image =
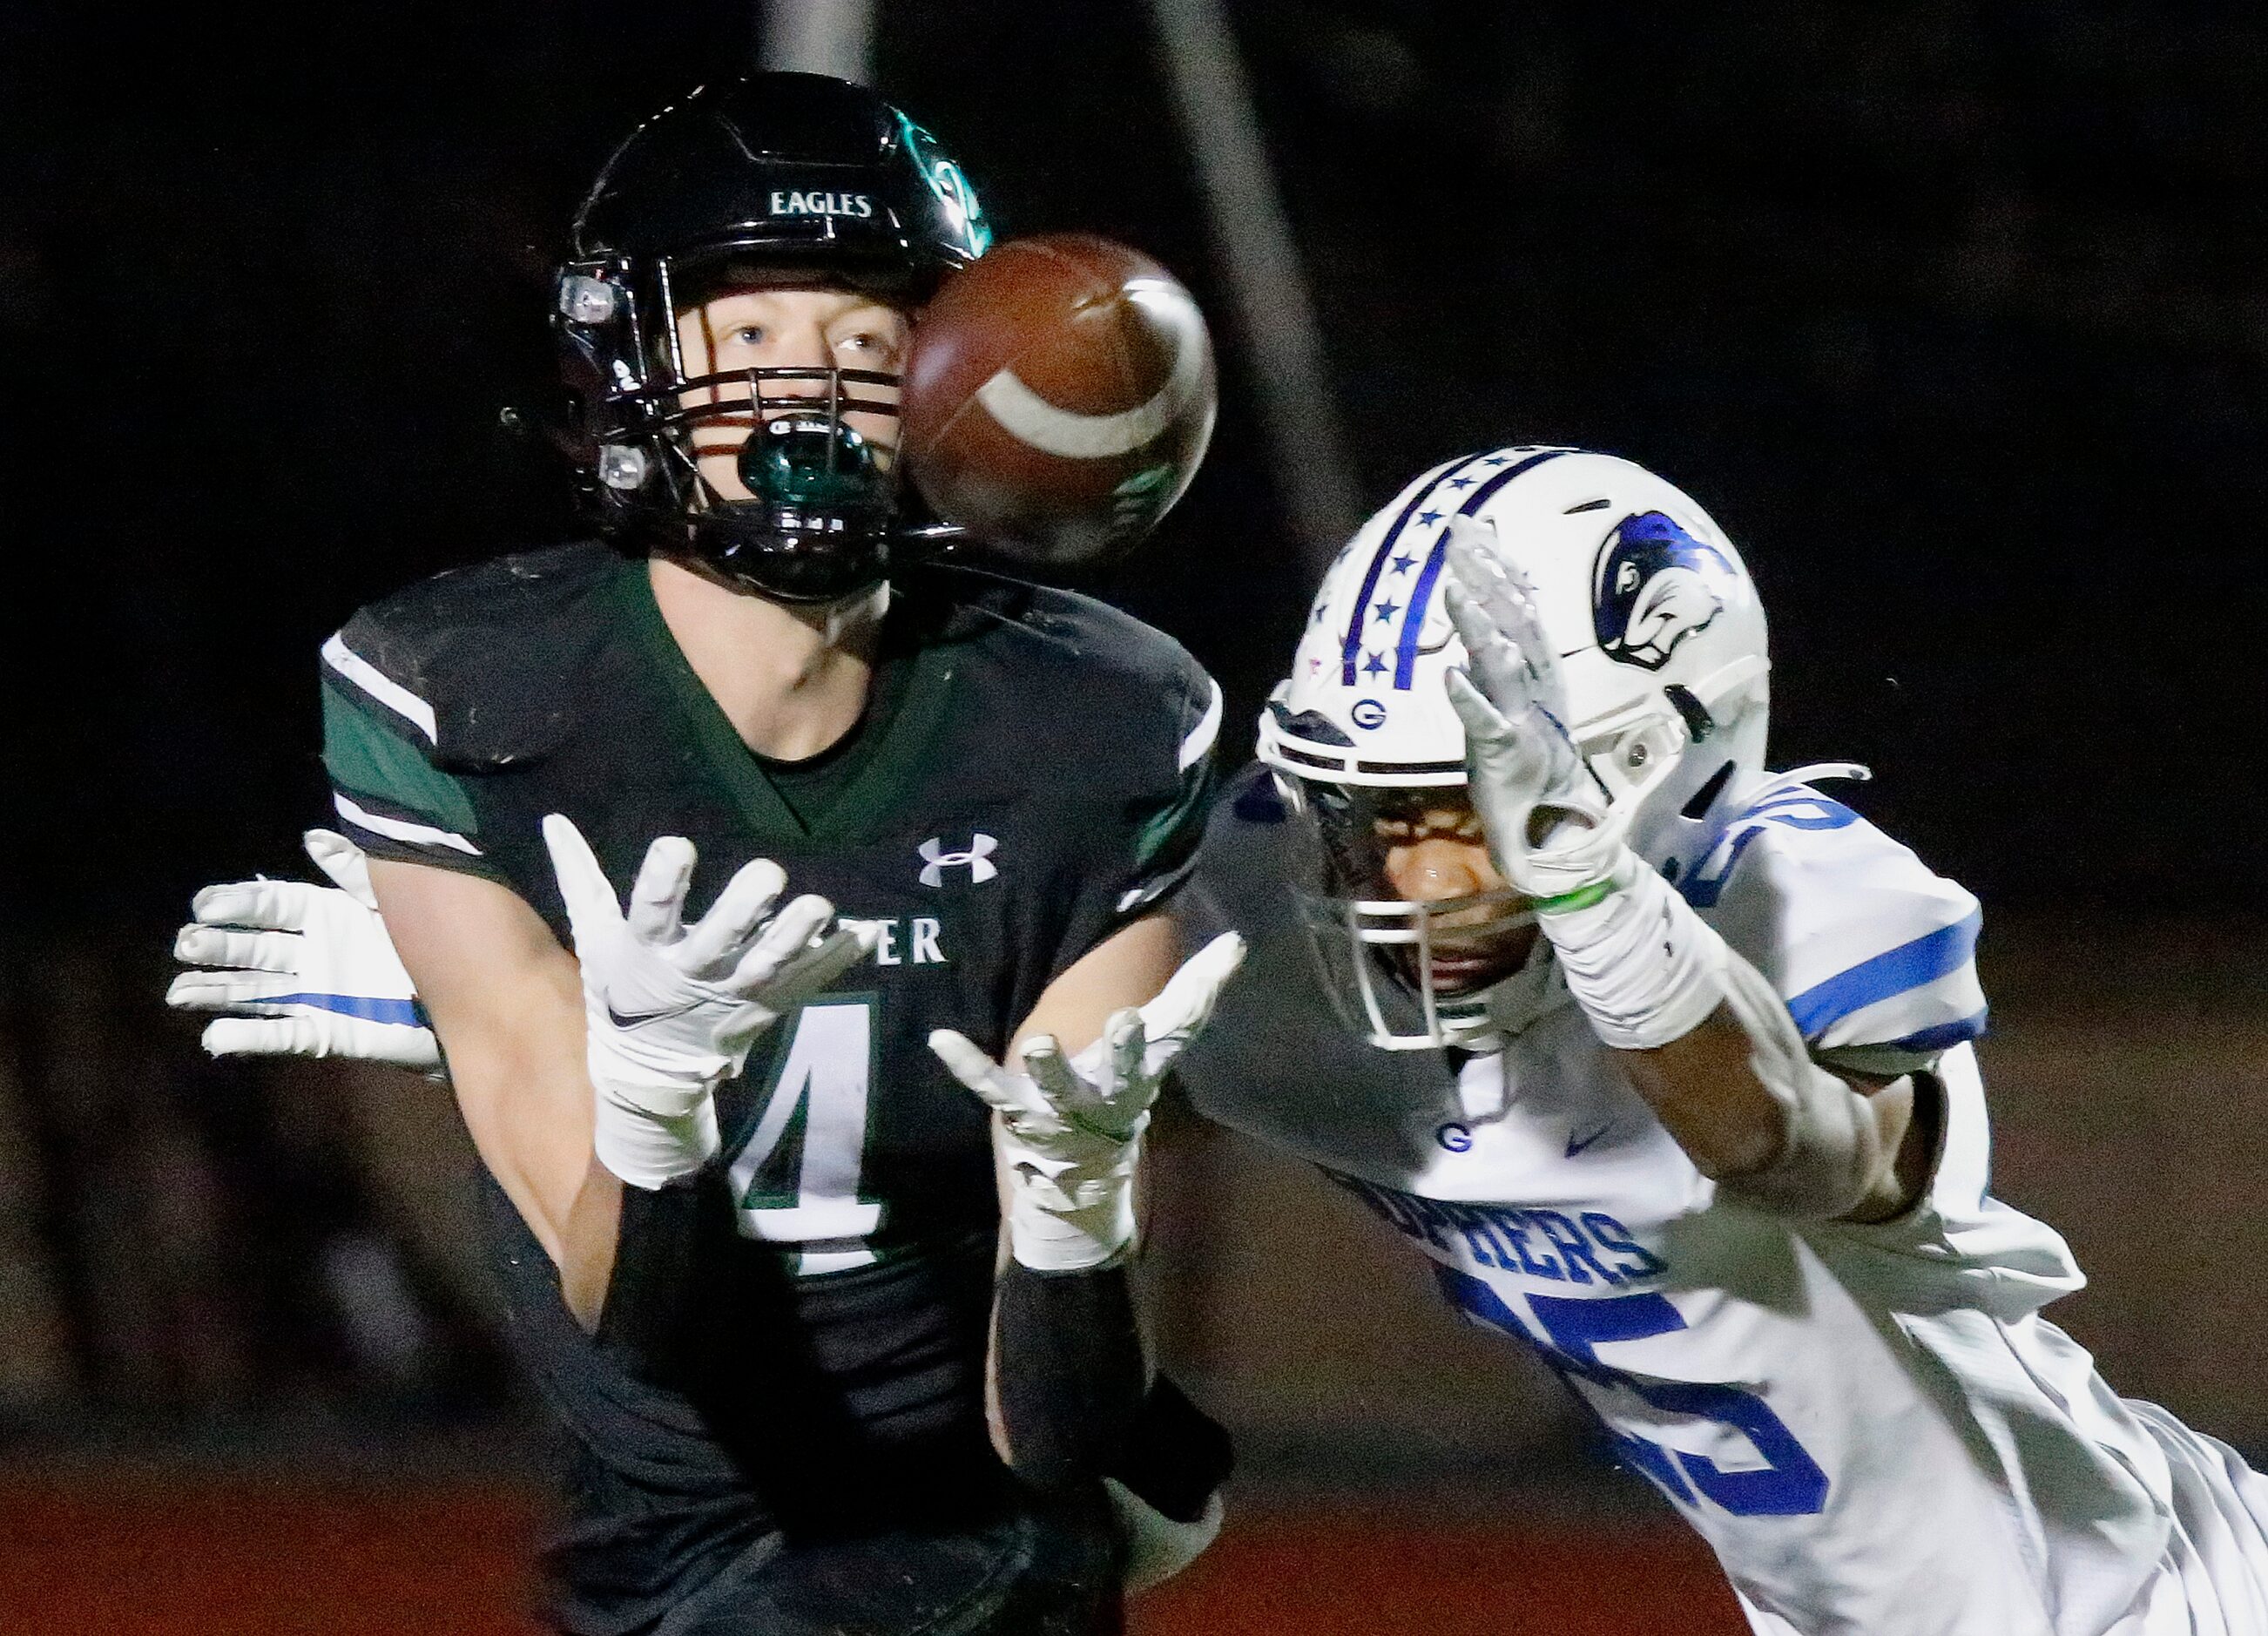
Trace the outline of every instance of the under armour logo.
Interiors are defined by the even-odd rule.
[[[971,883],[981,883],[997,877],[999,871],[990,860],[999,844],[990,834],[974,833],[970,847],[967,851],[946,852],[941,839],[933,836],[922,842],[917,851],[925,861],[918,877],[922,885],[932,888],[940,887],[946,868],[966,866],[969,870]]]

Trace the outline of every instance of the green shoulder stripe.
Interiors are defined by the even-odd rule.
[[[1143,823],[1136,837],[1136,868],[1142,873],[1182,862],[1193,851],[1206,830],[1216,785],[1212,758],[1209,754],[1200,757],[1182,773],[1179,793],[1173,802],[1157,810]]]
[[[377,797],[428,818],[438,828],[468,837],[477,831],[473,803],[460,782],[434,768],[417,748],[376,718],[379,713],[325,678],[321,684],[324,763],[333,781],[348,791]]]

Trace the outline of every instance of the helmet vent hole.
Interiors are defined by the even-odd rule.
[[[1714,731],[1717,724],[1706,708],[1691,691],[1681,684],[1670,683],[1662,689],[1670,704],[1677,710],[1694,743],[1705,742]]]
[[[1602,497],[1566,507],[1562,515],[1571,515],[1606,509],[1611,503],[1609,497]]]
[[[1726,785],[1735,768],[1734,762],[1727,761],[1700,788],[1681,810],[1681,816],[1689,820],[1698,820],[1705,815]]]

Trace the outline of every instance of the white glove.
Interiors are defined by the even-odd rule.
[[[1661,753],[1647,781],[1610,800],[1566,733],[1564,686],[1529,585],[1497,551],[1478,524],[1453,522],[1446,601],[1469,657],[1469,673],[1451,671],[1445,685],[1466,730],[1469,790],[1500,872],[1529,899],[1572,991],[1604,1043],[1620,1050],[1651,1050],[1683,1036],[1721,1004],[1724,948],[1719,939],[1629,847],[1628,830],[1648,792],[1676,764],[1674,754]]]
[[[1143,1135],[1167,1068],[1206,1022],[1224,985],[1245,956],[1244,940],[1227,932],[1188,960],[1147,1006],[1117,1011],[1107,1021],[1101,1039],[1067,1059],[1053,1035],[1035,1035],[1022,1048],[1023,1073],[1009,1072],[962,1035],[946,1028],[932,1033],[928,1044],[954,1076],[996,1110],[998,1143],[1011,1175],[1009,1223],[1012,1251],[1019,1264],[1040,1271],[1074,1271],[1108,1266],[1130,1251],[1137,1234],[1132,1187]]]
[[[192,900],[194,923],[180,929],[173,948],[177,961],[212,969],[188,970],[175,976],[166,996],[168,1005],[188,1011],[250,1013],[214,1021],[203,1030],[202,1045],[214,1057],[288,1055],[362,1058],[431,1072],[442,1066],[438,1044],[416,1005],[416,995],[379,917],[364,853],[342,835],[318,828],[303,839],[309,858],[337,887],[263,879],[206,887]]]
[[[1491,527],[1457,517],[1450,521],[1445,599],[1453,623],[1468,652],[1468,667],[1448,673],[1446,690],[1465,728],[1469,789],[1499,871],[1543,912],[1580,906],[1628,874],[1627,834],[1639,799],[1611,801],[1569,737],[1557,656],[1545,633],[1531,586],[1495,549]]]
[[[554,813],[541,824],[583,973],[588,1072],[596,1094],[595,1149],[601,1164],[624,1182],[650,1190],[702,1168],[719,1149],[713,1091],[721,1080],[740,1071],[755,1040],[780,1016],[827,986],[868,951],[870,933],[837,924],[826,899],[806,894],[770,912],[785,883],[784,871],[770,859],[754,859],[734,874],[706,916],[688,929],[681,917],[696,854],[691,841],[671,836],[653,840],[633,885],[627,917],[586,841],[569,818]]]

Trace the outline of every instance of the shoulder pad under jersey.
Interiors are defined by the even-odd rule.
[[[611,634],[600,600],[627,568],[622,556],[601,544],[583,542],[504,556],[444,572],[364,608],[324,646],[327,670],[422,729],[435,766],[452,772],[480,772],[532,763],[564,741],[589,674],[588,661]]]
[[[928,565],[895,583],[932,620],[936,639],[964,645],[962,670],[985,703],[1005,712],[1003,724],[1058,755],[1076,757],[1081,778],[1117,783],[1130,795],[1180,785],[1191,770],[1207,764],[1222,715],[1218,683],[1178,641],[1143,622],[1094,598],[957,566]]]
[[[1781,785],[1734,812],[1678,888],[1706,920],[1774,984],[1808,1042],[1822,1051],[1874,1049],[1919,1055],[1940,1051],[1984,1033],[1987,1010],[1972,958],[1982,912],[1974,896],[1846,806],[1803,785]]]

